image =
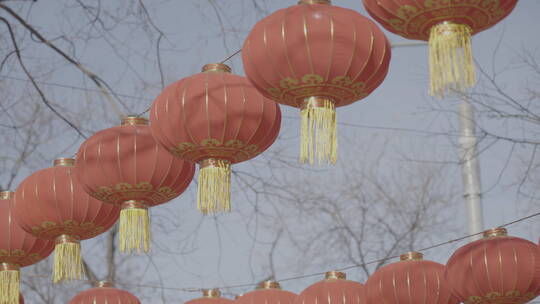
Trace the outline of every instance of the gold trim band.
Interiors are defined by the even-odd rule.
[[[5,200],[13,198],[14,194],[14,192],[10,191],[0,191],[0,198],[1,200]]]
[[[462,27],[466,27],[468,31],[472,32],[472,30],[469,25],[465,24],[458,24],[453,22],[447,21],[445,21],[435,25],[430,29],[436,34],[440,34],[441,35],[453,33],[457,31]]]
[[[130,115],[129,116],[123,117],[121,121],[121,126],[128,125],[134,126],[139,125],[145,126],[149,125],[149,122],[147,118]]]
[[[312,97],[305,98],[300,110],[303,110],[309,107],[312,108],[325,108],[329,101],[332,105],[335,110],[335,102],[327,97],[314,96]]]
[[[220,289],[203,289],[202,292],[203,297],[208,298],[219,298],[221,294],[222,293],[218,290]]]
[[[281,287],[279,283],[275,281],[271,280],[266,280],[268,281],[264,281],[258,284],[257,289],[281,289]]]
[[[230,162],[226,160],[217,159],[213,158],[208,158],[210,159],[205,159],[199,162],[200,169],[202,169],[208,167],[220,167],[225,168],[229,166],[230,164]]]
[[[20,266],[16,264],[12,263],[0,263],[0,271],[18,271],[20,270]]]
[[[75,165],[75,159],[71,158],[59,158],[54,160],[53,165],[56,167],[64,166],[69,167],[71,167]]]
[[[325,279],[346,279],[346,275],[344,272],[336,271],[329,271],[325,273]]]
[[[68,243],[80,243],[80,238],[76,236],[73,236],[64,234],[59,236],[55,239],[55,245],[63,244]]]
[[[203,65],[202,72],[206,73],[211,72],[220,72],[231,73],[232,69],[227,65],[222,63],[213,63],[209,64]]]
[[[140,201],[132,200],[122,202],[121,209],[148,209],[148,207],[144,202]]]
[[[298,4],[318,4],[331,5],[331,0],[302,0],[298,1]]]
[[[98,288],[105,288],[112,287],[114,286],[112,282],[108,281],[99,281],[97,282],[96,282],[94,286]]]
[[[508,235],[507,230],[506,228],[498,227],[497,228],[493,228],[485,231],[483,233],[483,237],[485,238],[502,236],[506,236]]]
[[[423,258],[423,254],[419,252],[407,252],[409,253],[401,254],[400,256],[400,260],[403,261],[407,261],[422,260]]]

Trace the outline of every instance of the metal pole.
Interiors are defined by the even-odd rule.
[[[482,193],[479,162],[477,152],[476,124],[475,119],[474,110],[468,99],[464,96],[459,106],[459,124],[460,128],[459,147],[459,152],[464,192],[464,198],[467,210],[468,228],[468,234],[474,234],[484,230],[482,204]],[[474,239],[480,238],[482,236],[476,236]]]

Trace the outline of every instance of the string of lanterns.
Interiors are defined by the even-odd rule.
[[[364,284],[348,280],[345,273],[337,271],[327,271],[324,279],[309,286],[297,295],[280,289],[280,283],[273,281],[266,281],[259,284],[255,290],[239,296],[233,301],[238,304],[251,304],[255,303],[276,304],[375,304],[379,303],[392,304],[412,303],[417,304],[473,304],[526,303],[540,294],[540,249],[536,244],[520,238],[508,236],[505,228],[495,228],[484,232],[484,238],[473,242],[458,249],[448,262],[446,266],[438,263],[423,259],[423,254],[418,252],[409,252],[400,256],[400,261],[383,266],[372,274]],[[231,300],[220,297],[219,289],[203,290],[203,297],[189,301],[188,304],[206,304],[231,303]]]
[[[176,287],[159,285],[145,284],[136,284],[116,281],[116,284],[128,287],[159,289],[163,289],[187,292],[203,292],[208,289],[193,287]],[[434,244],[426,247],[415,249],[416,252],[424,252],[447,245],[466,240],[478,236],[482,236],[485,232],[481,232],[469,235],[466,235]],[[366,266],[377,264],[381,264],[394,259],[400,259],[402,255],[395,255],[379,259],[371,260],[363,263],[346,266],[335,269],[335,271],[341,272]],[[283,282],[325,275],[325,272],[317,272],[276,279],[277,282]],[[540,212],[537,212],[498,226],[499,228],[503,228],[540,216]],[[216,289],[227,289],[247,288],[257,286],[259,283],[241,283],[243,284],[238,284],[216,287]],[[49,278],[49,275],[28,275],[28,277],[39,278]],[[88,280],[80,280],[95,285],[97,285],[102,281]],[[230,293],[229,291],[228,295],[235,296],[239,293]]]
[[[300,108],[300,162],[312,164],[335,164],[338,155],[336,107],[347,105],[365,98],[381,84],[387,75],[391,56],[391,48],[387,38],[375,23],[354,11],[331,5],[331,0],[300,0],[298,4],[278,11],[258,22],[244,41],[242,56],[246,77],[234,75],[225,63],[206,64],[201,72],[170,84],[155,100],[150,111],[150,121],[136,115],[124,118],[121,125],[98,132],[81,145],[76,159],[64,158],[55,160],[53,167],[40,170],[23,180],[14,194],[5,191],[0,196],[0,259],[0,303],[14,304],[23,302],[19,292],[19,268],[39,262],[54,251],[53,283],[82,278],[84,272],[80,242],[106,232],[120,217],[119,246],[123,253],[148,251],[151,235],[148,208],[168,202],[183,193],[194,177],[195,164],[199,164],[197,206],[203,214],[231,211],[230,189],[231,165],[256,157],[271,146],[279,134],[281,123],[280,104]],[[422,254],[413,252],[403,255],[400,262],[387,265],[376,271],[364,285],[347,280],[345,274],[337,271],[328,272],[325,279],[309,287],[298,295],[280,289],[279,283],[272,281],[262,283],[259,288],[236,299],[240,304],[263,303],[307,304],[314,303],[334,304],[411,303],[519,304],[528,302],[540,293],[540,249],[536,244],[520,238],[507,236],[504,227],[485,231],[484,238],[459,248],[445,265],[423,260]],[[424,0],[362,0],[369,14],[388,30],[408,38],[430,41],[430,93],[441,98],[453,92],[463,93],[475,83],[470,36],[490,27],[508,15],[518,0]],[[81,293],[68,303],[141,303],[136,297],[107,283],[102,284]],[[218,290],[210,290],[192,304],[223,303]]]

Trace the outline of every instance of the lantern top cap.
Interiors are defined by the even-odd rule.
[[[222,63],[211,63],[203,66],[202,71],[204,73],[214,72],[218,72],[231,73],[232,69],[227,65]]]
[[[100,288],[102,288],[113,287],[113,283],[109,281],[99,281],[95,283],[95,287]]]
[[[346,274],[344,272],[334,271],[329,271],[325,273],[325,279],[346,279]]]
[[[422,260],[423,258],[423,254],[419,252],[407,252],[409,253],[401,254],[400,257],[400,261],[407,261]]]
[[[257,289],[281,289],[281,287],[279,283],[273,280],[267,280],[258,284]]]
[[[75,165],[75,159],[73,158],[58,158],[54,160],[53,164],[55,167],[59,167],[63,166],[67,167],[71,167]]]
[[[485,238],[502,236],[506,236],[508,235],[507,230],[506,228],[498,227],[497,228],[493,228],[485,231],[483,233],[483,237]]]
[[[218,290],[220,289],[203,289],[202,292],[203,297],[206,298],[219,298],[221,294],[222,293]]]
[[[10,191],[0,191],[0,198],[1,200],[5,200],[13,198],[14,194],[14,192]]]
[[[123,116],[121,123],[122,126],[127,125],[133,125],[131,126],[139,125],[143,125],[145,126],[149,124],[148,119],[134,115],[129,115],[124,117]]]
[[[298,4],[318,4],[331,5],[331,0],[302,0],[298,1]]]

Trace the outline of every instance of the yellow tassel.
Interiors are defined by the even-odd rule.
[[[84,270],[81,255],[81,248],[79,239],[75,237],[66,235],[61,235],[56,240],[53,275],[53,282],[56,283],[69,280],[79,280],[83,278]]]
[[[437,97],[443,98],[451,92],[463,93],[469,88],[473,87],[476,81],[475,69],[472,54],[471,39],[472,29],[467,25],[456,24],[448,22],[446,22],[433,26],[430,31],[429,46],[430,81],[431,81],[430,94]]]
[[[150,221],[147,207],[143,202],[133,201],[127,201],[122,205],[122,209],[120,214],[119,235],[120,251],[130,253],[134,250],[141,254],[141,248],[145,252],[149,252],[149,243],[151,239],[150,228]]]
[[[20,274],[18,265],[3,263],[0,266],[0,304],[19,304]]]
[[[301,134],[300,157],[300,162],[303,163],[309,162],[310,166],[314,164],[316,158],[319,165],[324,164],[335,164],[337,160],[337,129],[336,114],[334,102],[326,98],[316,97],[312,97],[305,100],[304,104],[301,111]]]
[[[198,182],[198,193],[197,197],[198,209],[204,214],[212,214],[220,212],[228,212],[231,210],[230,195],[230,189],[231,171],[230,162],[225,160],[213,159],[206,159],[201,162],[200,166]]]

